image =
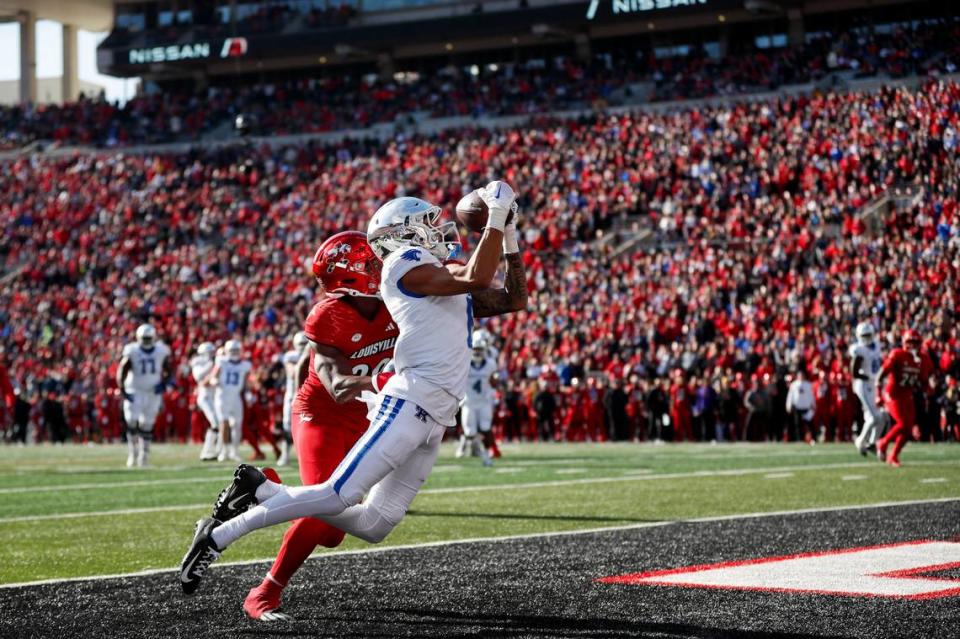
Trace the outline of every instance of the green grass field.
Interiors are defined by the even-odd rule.
[[[383,544],[390,545],[571,530],[746,513],[955,497],[960,498],[960,446],[911,444],[902,456],[904,467],[896,470],[857,455],[851,445],[754,445],[525,444],[504,446],[504,456],[493,469],[482,468],[477,459],[455,460],[448,444],[407,518]],[[207,513],[218,491],[231,478],[232,466],[199,463],[195,447],[155,445],[150,470],[125,469],[126,449],[119,446],[44,446],[30,448],[2,447],[0,455],[0,585],[47,579],[124,573],[177,566],[199,516]],[[232,546],[222,562],[273,558],[286,525],[254,533]],[[280,472],[286,483],[297,484],[295,466]],[[348,537],[342,548],[364,548],[364,543]]]

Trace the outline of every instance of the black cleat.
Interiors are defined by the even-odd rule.
[[[187,595],[191,595],[197,590],[204,575],[210,564],[220,557],[221,552],[213,542],[211,532],[222,523],[213,518],[203,518],[198,521],[196,531],[190,547],[182,560],[179,578],[182,591]]]
[[[256,497],[256,489],[268,479],[257,467],[241,463],[236,469],[233,482],[220,492],[213,508],[212,517],[222,522],[228,521],[258,504]]]

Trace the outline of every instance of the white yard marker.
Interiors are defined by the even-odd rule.
[[[866,547],[719,563],[603,578],[599,580],[604,583],[803,593],[912,599],[926,599],[960,594],[960,580],[937,577],[924,577],[925,574],[960,566],[960,543],[944,541],[918,541]]]
[[[565,475],[572,474],[580,474],[588,472],[587,469],[581,468],[565,468],[561,469],[557,469],[555,474],[561,474]]]
[[[789,472],[783,473],[771,473],[764,475],[765,479],[781,479],[793,477],[795,473]]]
[[[924,484],[928,484],[943,483],[947,482],[947,479],[942,477],[935,478],[930,478],[920,479],[920,483]]]
[[[841,477],[841,481],[857,481],[867,479],[867,476],[863,475],[845,475]]]

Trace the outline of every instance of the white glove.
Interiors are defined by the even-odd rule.
[[[510,207],[512,215],[509,222],[504,226],[503,247],[503,251],[504,255],[514,254],[519,253],[517,226],[518,216],[518,204],[515,200]]]
[[[378,400],[378,395],[369,391],[364,390],[356,399],[366,405],[368,410],[367,415],[367,419],[371,421],[376,417],[380,403]]]
[[[491,228],[503,232],[507,217],[510,212],[510,208],[517,196],[508,183],[497,180],[491,182],[485,187],[477,191],[480,197],[488,207],[488,217],[486,228]]]

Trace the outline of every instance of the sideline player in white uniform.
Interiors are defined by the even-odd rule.
[[[461,421],[462,435],[455,455],[458,459],[468,452],[482,458],[484,466],[492,466],[492,461],[489,449],[492,435],[491,431],[495,399],[494,386],[497,369],[496,363],[490,356],[486,335],[479,330],[473,332],[472,358],[469,365],[466,397],[461,404]]]
[[[292,421],[293,403],[300,384],[302,361],[305,355],[309,362],[309,355],[307,351],[308,340],[304,332],[300,331],[295,334],[292,340],[293,348],[282,355],[282,361],[285,373],[285,391],[283,401],[282,425],[283,431],[280,444],[281,454],[277,461],[277,466],[284,466],[288,464],[290,447],[292,443],[291,425]]]
[[[136,330],[135,341],[124,346],[117,374],[117,384],[123,394],[123,415],[126,423],[128,450],[127,467],[147,465],[155,421],[162,404],[162,395],[173,379],[169,347],[157,338],[156,330],[151,324],[142,324]]]
[[[882,366],[883,356],[878,343],[873,325],[869,322],[861,322],[855,329],[857,343],[850,346],[849,353],[851,360],[851,372],[853,379],[853,391],[860,401],[863,412],[863,425],[854,443],[860,454],[865,455],[870,447],[875,445],[885,420],[884,416],[877,404],[877,379]]]
[[[240,461],[238,450],[241,438],[244,409],[243,397],[248,376],[252,368],[251,362],[243,358],[243,347],[238,340],[228,340],[223,347],[224,354],[217,356],[214,369],[211,373],[216,387],[214,402],[216,412],[220,427],[220,452],[218,456],[219,461],[229,460]]]
[[[214,406],[215,389],[212,384],[211,373],[215,364],[216,347],[210,342],[203,342],[198,346],[196,355],[189,362],[192,376],[196,383],[196,404],[208,423],[200,456],[201,461],[212,461],[217,459],[218,452],[218,441],[219,423]]]
[[[368,242],[383,262],[380,292],[400,332],[394,351],[396,374],[380,374],[372,380],[379,405],[370,426],[327,481],[313,486],[292,487],[271,482],[260,472],[241,465],[232,484],[222,491],[211,517],[199,520],[193,541],[183,560],[179,577],[183,592],[194,593],[208,567],[230,543],[253,530],[306,516],[319,518],[354,536],[373,543],[381,541],[400,522],[434,464],[445,429],[454,425],[458,404],[465,397],[473,318],[519,311],[526,307],[527,291],[515,224],[506,224],[516,198],[510,186],[496,180],[478,192],[489,209],[487,225],[473,255],[465,265],[443,263],[460,248],[455,223],[436,225],[442,210],[420,199],[405,197],[392,200],[376,211],[368,228]],[[501,260],[501,242],[508,261],[504,289],[489,289]]]

